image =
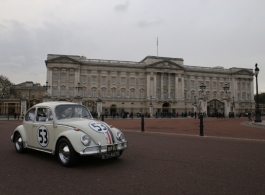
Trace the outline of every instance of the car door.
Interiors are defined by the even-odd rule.
[[[26,139],[25,140],[27,143],[27,145],[32,146],[34,145],[33,133],[32,131],[35,120],[35,114],[36,108],[32,108],[29,110],[28,111],[25,116],[25,120],[23,124],[26,135]]]
[[[48,152],[50,152],[52,149],[53,151],[54,141],[54,133],[53,118],[52,113],[50,108],[43,107],[39,107],[38,106],[36,114],[37,112],[36,120],[33,126],[33,127],[34,147],[39,148]]]

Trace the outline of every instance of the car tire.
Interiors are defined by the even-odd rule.
[[[120,151],[120,152],[119,156],[114,157],[117,158],[118,158],[122,155],[123,151]]]
[[[60,139],[57,145],[57,156],[60,162],[63,166],[69,167],[73,166],[77,164],[79,159],[79,156],[73,148],[71,144],[68,139],[64,138],[63,138],[61,139]]]
[[[14,142],[15,148],[18,153],[22,153],[26,151],[26,148],[23,147],[23,140],[21,134],[18,132],[15,133]]]

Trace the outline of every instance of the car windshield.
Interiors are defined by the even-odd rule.
[[[59,120],[63,119],[76,118],[92,118],[92,116],[88,110],[85,106],[79,105],[70,104],[68,105],[62,105],[58,106],[55,108],[56,118]]]

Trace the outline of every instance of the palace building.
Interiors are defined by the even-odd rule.
[[[228,69],[219,66],[213,67],[202,67],[185,65],[183,58],[176,58],[148,56],[139,62],[114,60],[88,59],[84,56],[48,54],[46,62],[48,86],[51,86],[48,90],[52,100],[59,100],[74,101],[77,96],[81,97],[82,104],[86,105],[91,111],[96,111],[97,100],[102,100],[102,113],[120,113],[124,111],[128,112],[141,113],[151,112],[156,113],[179,113],[199,111],[203,111],[209,114],[219,112],[237,112],[254,111],[255,109],[253,82],[253,70],[249,69],[232,67]],[[204,93],[203,100],[206,104],[205,110],[200,110],[201,107],[196,105],[202,98],[202,93]],[[225,99],[227,106],[225,104]]]

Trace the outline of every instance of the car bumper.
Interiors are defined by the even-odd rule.
[[[126,141],[123,142],[121,142],[117,144],[111,145],[101,145],[101,143],[98,143],[98,145],[92,146],[88,146],[83,149],[84,150],[78,153],[82,156],[93,155],[102,155],[107,153],[111,153],[112,151],[107,151],[107,148],[111,146],[117,147],[115,151],[112,152],[118,152],[122,151],[128,148],[128,142]]]

